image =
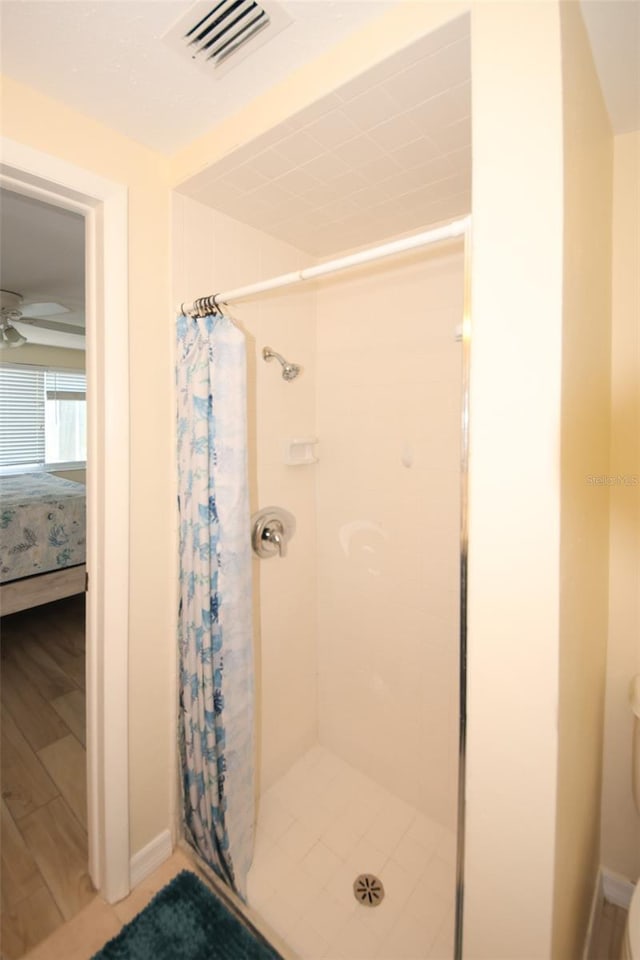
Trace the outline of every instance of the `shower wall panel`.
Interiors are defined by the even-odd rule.
[[[284,463],[285,440],[315,434],[315,298],[312,292],[289,292],[281,296],[274,295],[233,305],[228,310],[248,335],[249,432],[251,511],[270,505],[282,506],[295,515],[298,527],[285,559],[254,560],[254,627],[256,639],[257,718],[261,791],[265,789],[317,740],[316,578],[315,477],[313,466],[289,466]],[[184,196],[174,195],[174,261],[176,280],[174,295],[178,303],[308,265],[308,255],[261,232]],[[291,383],[282,380],[279,364],[262,360],[262,348],[267,344],[303,366],[303,373]]]
[[[448,827],[455,823],[457,774],[459,607],[459,516],[461,404],[461,345],[454,336],[462,318],[463,262],[459,248],[395,260],[327,282],[318,292],[317,414],[321,457],[318,466],[318,584],[319,716],[320,741],[393,792]]]

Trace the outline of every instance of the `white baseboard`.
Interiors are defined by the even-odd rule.
[[[595,930],[602,907],[604,896],[602,871],[599,869],[596,877],[589,918],[583,953],[583,960],[595,960],[593,952],[595,945]]]
[[[631,881],[624,877],[604,869],[601,872],[604,898],[611,903],[628,910],[630,906],[631,900],[636,886]]]
[[[130,885],[132,889],[139,885],[144,879],[171,856],[172,848],[171,833],[168,829],[159,834],[142,849],[132,856],[130,862]]]

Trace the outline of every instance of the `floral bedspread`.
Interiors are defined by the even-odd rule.
[[[0,579],[2,583],[45,572],[85,563],[86,523],[85,485],[49,474],[40,472],[0,478]]]

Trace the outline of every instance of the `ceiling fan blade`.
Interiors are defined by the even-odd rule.
[[[44,329],[81,336],[85,336],[85,331],[84,327],[39,317],[27,317],[24,313],[17,323],[36,327]]]
[[[68,308],[58,303],[52,302],[40,302],[38,303],[32,303],[19,307],[23,317],[39,319],[45,317],[51,317],[72,312]]]

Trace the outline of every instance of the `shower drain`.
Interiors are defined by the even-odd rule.
[[[355,880],[353,886],[354,895],[357,901],[365,906],[372,907],[378,906],[382,901],[385,894],[383,885],[380,879],[371,874],[361,874]]]

